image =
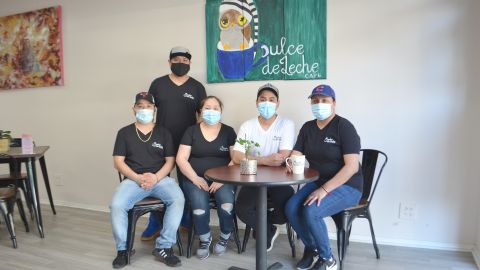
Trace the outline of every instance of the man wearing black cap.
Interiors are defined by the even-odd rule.
[[[190,69],[191,57],[190,51],[186,48],[178,46],[172,48],[169,55],[170,74],[158,78],[153,81],[149,89],[149,93],[154,96],[157,108],[156,123],[167,128],[171,132],[175,149],[177,151],[183,134],[187,128],[197,122],[197,113],[200,103],[206,96],[206,92],[204,87],[200,82],[187,75]],[[152,240],[158,235],[159,227],[155,218],[151,217],[148,226],[142,234],[142,240]],[[181,187],[184,178],[180,171],[177,168],[177,176]],[[188,218],[190,215],[185,211],[183,225],[189,226]]]
[[[184,207],[184,195],[175,180],[168,176],[174,165],[175,159],[175,150],[170,132],[165,128],[153,122],[155,109],[154,97],[146,92],[142,92],[136,95],[133,111],[137,121],[119,130],[116,139],[113,154],[114,166],[125,178],[118,187],[114,195],[110,206],[111,214],[112,230],[116,244],[117,256],[112,264],[114,268],[121,268],[127,265],[127,254],[126,249],[128,217],[128,211],[139,201],[146,197],[152,196],[160,199],[166,204],[166,210],[163,217],[163,226],[160,236],[156,239],[155,248],[153,254],[161,261],[170,266],[178,266],[182,263],[173,253],[172,247],[176,242],[176,234],[181,218],[181,212]]]
[[[258,143],[260,146],[256,148],[253,154],[249,152],[249,159],[256,159],[259,165],[272,166],[280,166],[290,154],[294,146],[295,134],[295,130],[293,121],[278,115],[276,111],[279,105],[279,89],[273,85],[268,83],[260,87],[257,92],[257,98],[256,102],[259,116],[247,121],[242,124],[238,133],[237,138],[252,140]],[[267,252],[272,249],[274,241],[278,235],[279,231],[274,224],[284,224],[287,220],[284,212],[284,208],[287,201],[294,193],[293,188],[289,186],[280,186],[278,187],[269,187],[267,191],[267,196],[272,203],[273,209],[268,212],[267,221]],[[244,223],[255,229],[256,218],[255,217],[256,187],[243,187],[238,194],[236,205],[236,214]],[[237,142],[234,147],[233,156],[233,162],[239,164],[241,159],[245,158],[245,149]],[[259,156],[255,156],[256,151],[260,153]]]

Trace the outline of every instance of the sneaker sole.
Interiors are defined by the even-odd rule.
[[[150,236],[141,236],[141,241],[150,241],[156,239],[160,234],[160,232],[158,231],[156,232]]]
[[[200,256],[196,255],[197,258],[201,260],[207,259],[210,255],[210,252],[205,255],[207,256]]]
[[[273,248],[273,246],[274,242],[279,235],[279,229],[277,228],[275,233],[273,237],[272,238],[270,248],[267,249],[267,252],[271,251]]]

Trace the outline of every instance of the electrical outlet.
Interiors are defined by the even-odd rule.
[[[53,178],[54,184],[57,186],[64,186],[63,178],[62,174],[57,174],[59,173],[55,174],[54,173]]]
[[[399,206],[399,219],[406,220],[415,220],[417,215],[417,207],[416,203],[410,202],[401,202]]]

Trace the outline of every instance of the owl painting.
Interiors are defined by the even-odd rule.
[[[231,0],[229,1],[223,1],[220,5],[220,15],[219,19],[220,35],[220,41],[224,50],[243,50],[251,47],[255,43],[258,30],[257,22],[258,16],[253,0]],[[254,29],[253,34],[253,41],[252,38],[252,24]]]

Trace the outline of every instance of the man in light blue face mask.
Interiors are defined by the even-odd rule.
[[[165,202],[166,208],[163,218],[163,226],[160,232],[160,236],[156,238],[153,254],[162,262],[169,266],[179,266],[181,263],[179,259],[173,252],[172,246],[176,243],[176,234],[181,220],[185,202],[183,193],[174,179],[168,176],[175,163],[175,148],[171,133],[164,126],[156,125],[154,121],[155,105],[154,97],[145,91],[136,95],[133,112],[137,121],[124,127],[118,131],[113,152],[114,166],[124,178],[116,190],[110,206],[111,214],[112,229],[117,251],[117,256],[112,263],[113,268],[121,268],[127,265],[127,236],[128,212],[134,204],[146,197],[153,197],[158,198]]]
[[[278,88],[268,83],[258,88],[256,104],[259,114],[260,115],[243,123],[240,128],[237,138],[245,138],[258,142],[260,146],[255,149],[260,153],[258,156],[253,153],[249,153],[249,159],[256,159],[259,165],[272,166],[281,166],[287,156],[289,156],[294,144],[295,136],[295,130],[293,121],[278,115],[276,111],[279,105],[279,92]],[[293,189],[289,186],[281,186],[277,187],[269,187],[267,191],[267,195],[273,206],[273,210],[268,212],[267,223],[267,251],[272,249],[274,240],[278,235],[279,231],[274,224],[282,224],[286,222],[286,218],[283,210],[287,200],[293,195]],[[237,216],[246,224],[252,228],[255,228],[255,215],[256,189],[253,187],[242,187],[237,197],[236,212]],[[233,162],[238,165],[241,159],[245,158],[245,151],[242,146],[236,143],[234,147],[233,156]]]

